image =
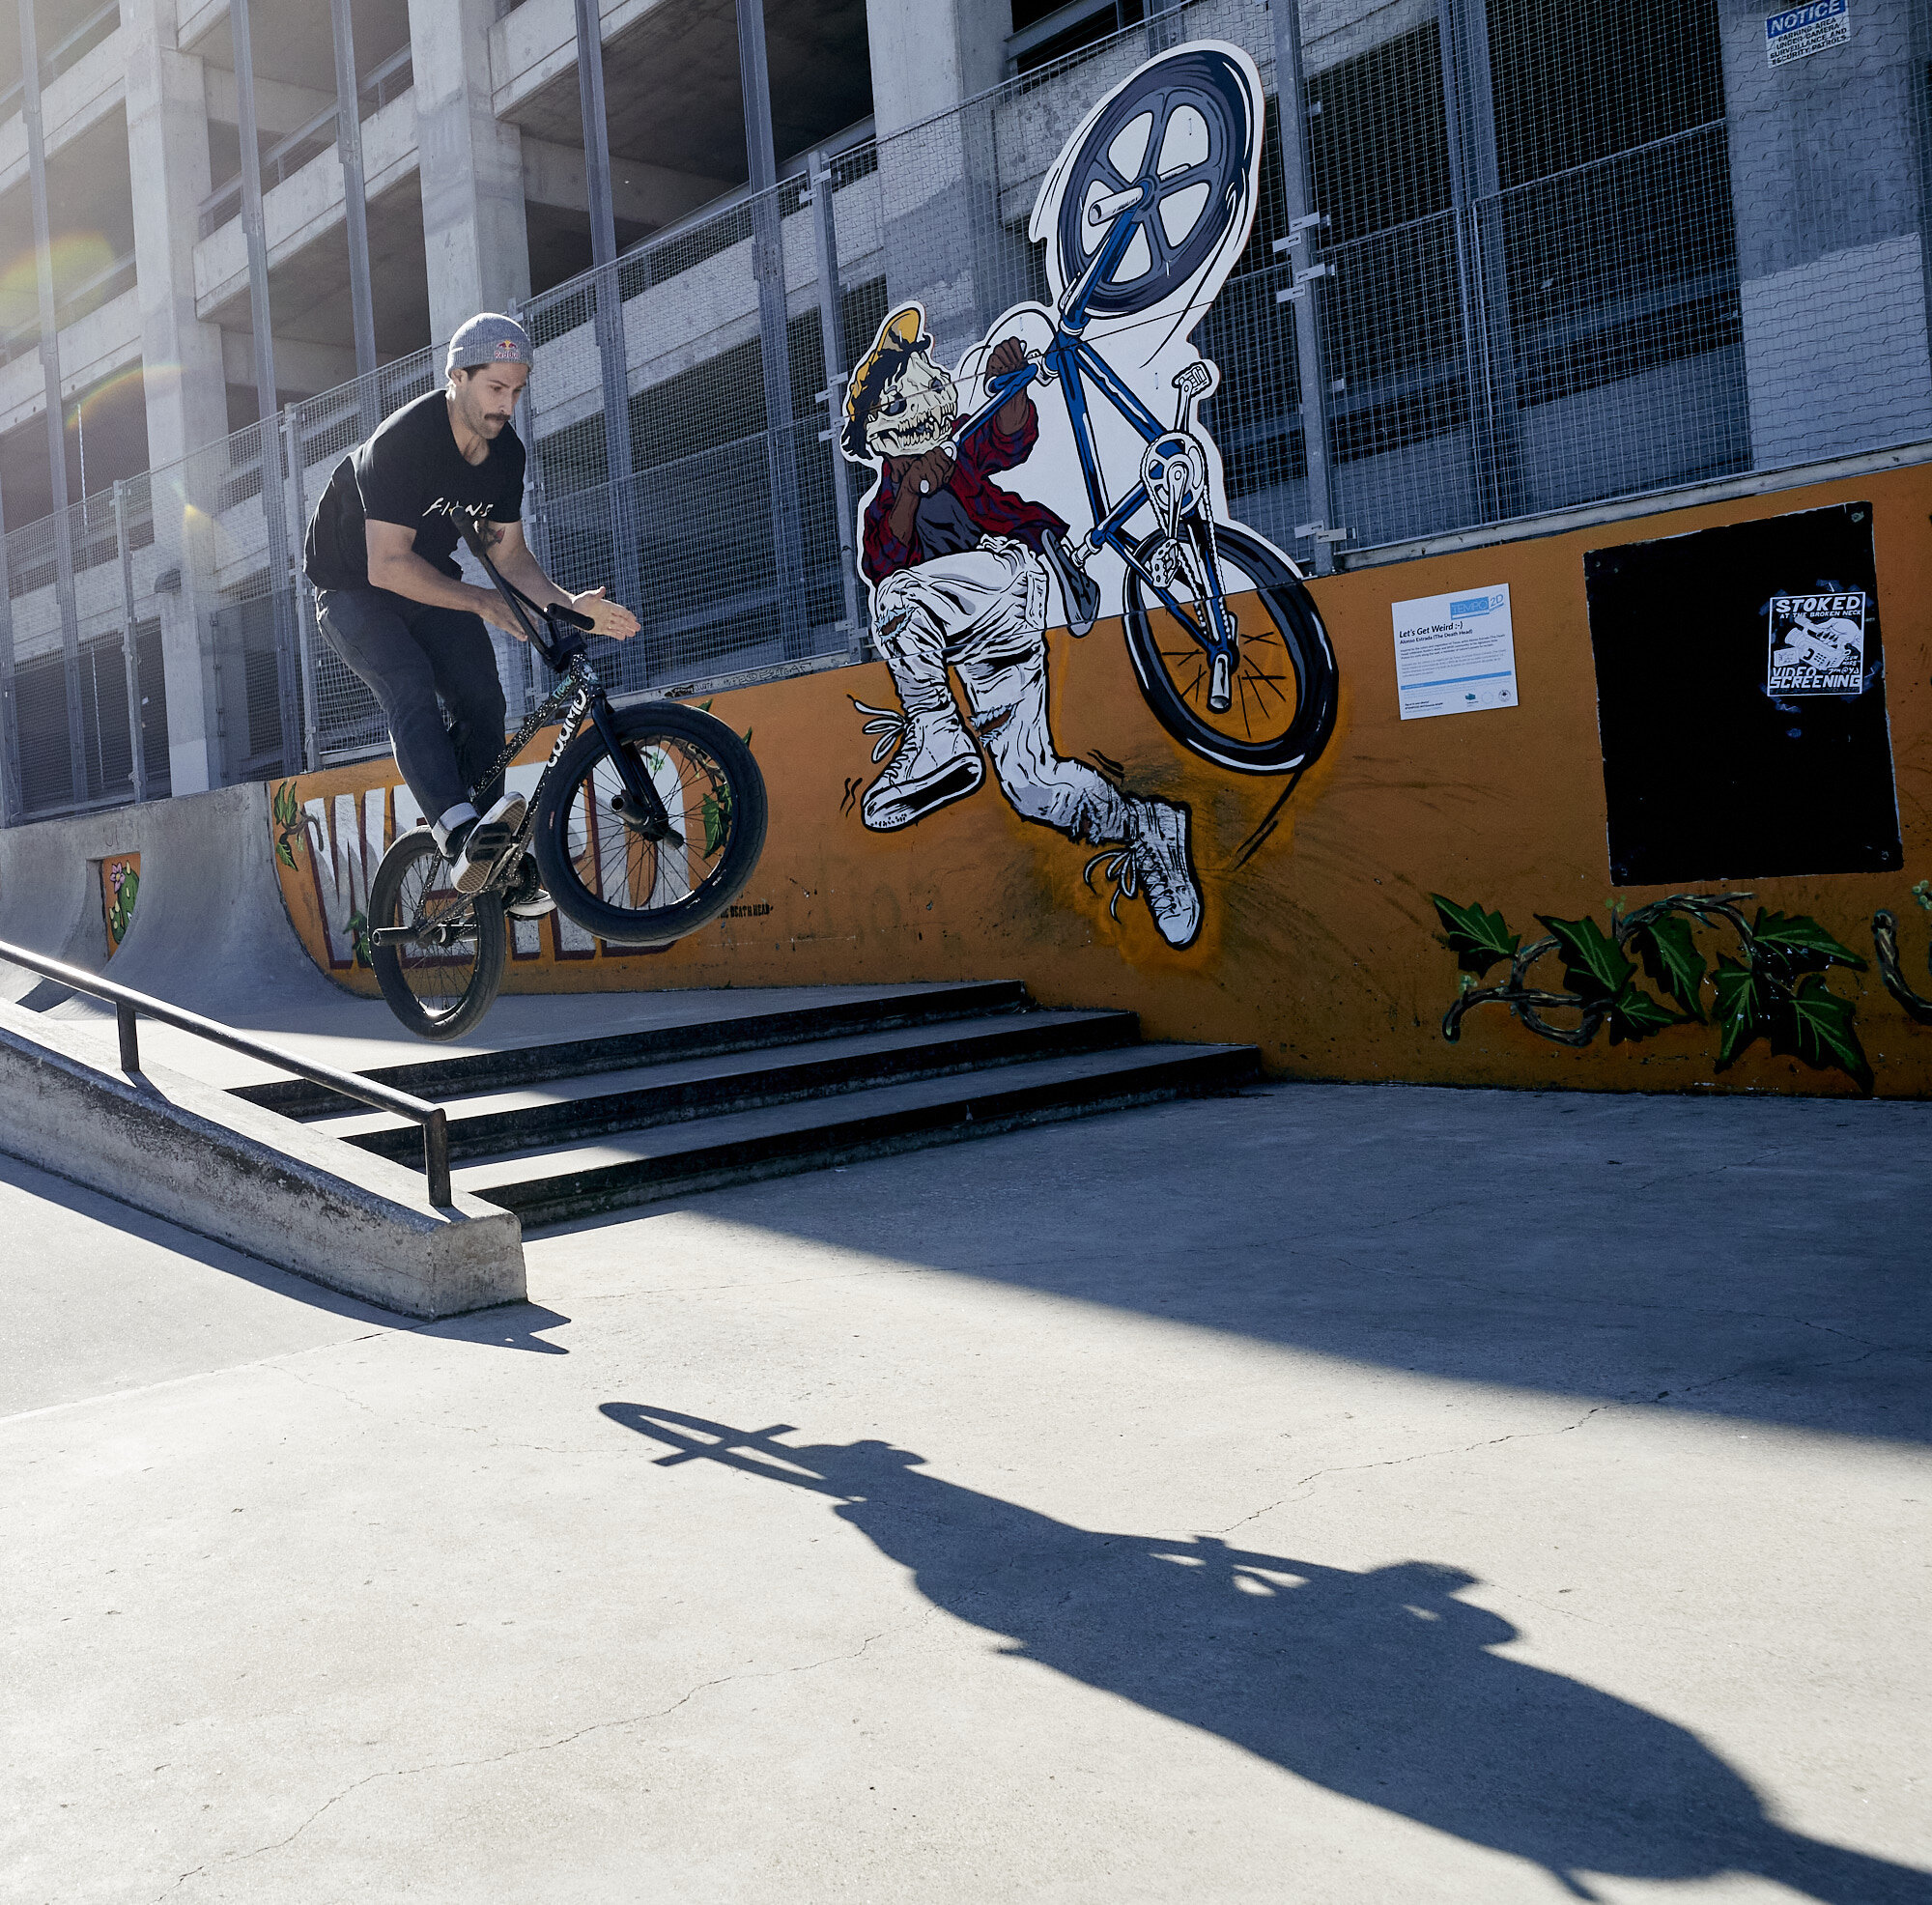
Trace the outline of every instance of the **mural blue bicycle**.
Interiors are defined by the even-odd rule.
[[[992,426],[998,413],[1027,388],[1059,384],[1093,525],[1066,552],[1082,567],[1099,551],[1111,550],[1122,562],[1125,638],[1140,688],[1164,727],[1187,748],[1228,769],[1258,774],[1293,773],[1320,754],[1334,725],[1338,669],[1329,640],[1296,566],[1252,532],[1216,521],[1211,499],[1220,462],[1195,414],[1217,382],[1217,370],[1194,353],[1165,382],[1179,398],[1172,424],[1163,423],[1090,339],[1090,330],[1160,331],[1163,308],[1179,300],[1163,346],[1193,327],[1219,287],[1211,261],[1238,253],[1251,224],[1256,126],[1248,62],[1233,48],[1194,45],[1145,66],[1091,117],[1043,192],[1035,234],[1050,237],[1060,292],[1051,339],[1018,368],[987,378],[985,402],[952,431],[958,443]],[[1136,435],[1141,452],[1135,481],[1113,498],[1094,432],[1096,396]]]

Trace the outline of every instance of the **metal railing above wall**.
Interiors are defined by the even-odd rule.
[[[1561,34],[1600,30],[1594,0],[1441,0],[1340,19],[1312,0],[1280,14],[1264,0],[1188,0],[891,136],[812,154],[765,193],[737,192],[526,303],[537,361],[519,425],[528,443],[530,542],[560,583],[582,589],[635,571],[645,634],[599,662],[619,693],[831,664],[867,653],[867,592],[854,576],[854,516],[873,478],[838,448],[845,374],[891,307],[917,297],[949,362],[1011,306],[1045,296],[1044,267],[1026,228],[1041,177],[1096,100],[1153,52],[1194,38],[1236,43],[1254,58],[1267,101],[1253,236],[1194,336],[1221,376],[1200,415],[1222,452],[1226,511],[1319,570],[1367,549],[1799,463],[1804,390],[1762,373],[1765,338],[1792,363],[1839,357],[1851,319],[1864,341],[1925,335],[1922,247],[1916,226],[1857,281],[1743,280],[1741,251],[1762,258],[1786,239],[1823,257],[1832,192],[1779,186],[1764,113],[1727,105],[1709,9],[1671,15],[1675,35],[1707,36],[1695,60],[1677,49],[1636,100],[1585,60],[1538,78]],[[333,463],[390,411],[434,385],[436,354],[425,350],[127,485],[119,541],[99,498],[5,539],[15,681],[12,761],[31,769],[11,817],[133,795],[132,754],[101,692],[119,665],[146,739],[149,785],[181,743],[203,742],[230,781],[371,753],[387,745],[381,710],[317,635],[309,593],[294,571],[302,523]],[[200,668],[210,734],[156,733],[147,643],[167,651],[170,682]],[[1844,101],[1847,143],[1816,163],[1869,169],[1896,75],[1885,66]],[[1885,405],[1837,427],[1831,455],[1932,437],[1932,389],[1922,417],[1887,432]],[[74,551],[71,604],[88,676],[63,699],[57,552],[63,535]],[[1302,176],[1286,180],[1277,65],[1299,57],[1303,84],[1289,89]],[[534,688],[527,650],[500,653],[513,711]],[[70,735],[64,710],[99,704],[98,735]],[[276,675],[293,665],[299,686],[292,720]],[[270,574],[270,547],[291,551],[290,570]],[[72,768],[91,744],[100,771]]]

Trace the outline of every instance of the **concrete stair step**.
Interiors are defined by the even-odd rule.
[[[720,1013],[713,1000],[704,1018],[607,1037],[419,1061],[367,1069],[366,1077],[441,1103],[459,1095],[502,1091],[592,1072],[810,1041],[990,1014],[1024,1012],[1030,1001],[1020,981],[1003,981],[892,987],[872,997],[774,1011],[749,1001],[743,1013]],[[237,1096],[292,1118],[307,1119],[343,1113],[350,1103],[333,1092],[298,1079],[231,1088]]]
[[[452,1160],[461,1163],[531,1148],[573,1143],[610,1133],[716,1117],[793,1100],[863,1092],[874,1087],[1014,1065],[1063,1055],[1132,1046],[1139,1038],[1137,1015],[1122,1011],[1036,1011],[909,1026],[780,1048],[769,1047],[585,1073],[505,1091],[469,1094],[446,1099]],[[380,1112],[317,1120],[313,1127],[401,1162],[414,1162],[422,1148],[419,1127]]]
[[[722,1186],[1137,1104],[1236,1088],[1260,1075],[1259,1053],[1254,1047],[1171,1044],[1080,1052],[1001,1066],[990,1074],[934,1076],[671,1123],[583,1144],[551,1146],[506,1154],[456,1170],[457,1188],[519,1214],[526,1224],[546,1224]]]

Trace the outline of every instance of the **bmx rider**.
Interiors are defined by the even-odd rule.
[[[547,578],[525,543],[521,517],[526,453],[510,418],[529,373],[533,352],[524,327],[507,316],[486,312],[464,323],[447,346],[445,384],[397,411],[335,468],[307,527],[303,568],[317,591],[317,621],[326,641],[373,692],[387,721],[398,764],[464,894],[484,888],[522,823],[526,802],[497,782],[478,790],[481,813],[468,792],[503,748],[506,706],[486,621],[525,640],[511,609],[494,589],[467,584],[454,558],[460,515],[489,526],[495,563],[507,581],[540,606],[564,605],[589,617],[597,634],[624,640],[638,631],[637,617],[599,588],[573,596]],[[527,852],[504,901],[514,915],[533,918],[552,909]]]

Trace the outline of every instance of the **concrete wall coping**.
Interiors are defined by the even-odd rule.
[[[430,1206],[422,1175],[158,1066],[125,1074],[103,1031],[0,1003],[0,1150],[319,1283],[409,1315],[431,1319],[523,1299],[526,1294],[520,1224],[515,1215],[459,1192],[451,1209]]]

